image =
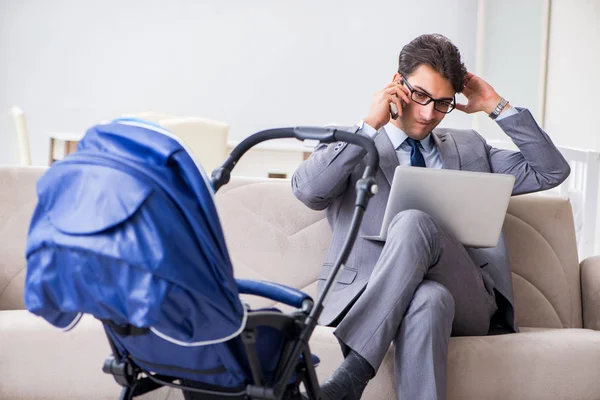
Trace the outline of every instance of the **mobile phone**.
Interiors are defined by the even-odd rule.
[[[396,120],[398,117],[398,109],[395,103],[390,103],[390,115],[392,119]],[[401,85],[404,83],[400,80],[398,80],[394,82]],[[403,103],[401,99],[401,103],[403,106]]]
[[[391,102],[390,105],[390,115],[392,119],[396,120],[398,117],[398,109],[395,103]]]

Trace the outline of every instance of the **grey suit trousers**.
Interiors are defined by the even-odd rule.
[[[445,399],[448,345],[450,336],[475,336],[488,334],[491,317],[497,308],[491,277],[472,260],[463,246],[449,234],[428,215],[420,211],[410,210],[398,214],[390,225],[386,242],[366,288],[337,326],[335,334],[341,342],[365,358],[376,372],[391,344],[395,342],[395,377],[399,399]]]

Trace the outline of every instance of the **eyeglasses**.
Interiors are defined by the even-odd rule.
[[[416,103],[422,105],[427,105],[433,101],[434,103],[434,109],[439,112],[446,114],[450,113],[455,107],[456,103],[455,95],[451,102],[447,100],[440,100],[432,98],[431,96],[423,92],[413,89],[404,76],[402,76],[402,79],[411,93],[411,99]]]

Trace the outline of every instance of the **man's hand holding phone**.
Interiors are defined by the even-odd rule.
[[[402,82],[398,80],[390,83],[384,88],[374,95],[369,114],[364,120],[365,123],[377,130],[378,130],[389,122],[391,117],[395,119],[402,115],[404,105],[410,103],[409,91],[400,83]]]

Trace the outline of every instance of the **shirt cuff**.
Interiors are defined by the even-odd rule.
[[[360,130],[372,138],[379,132],[366,123],[362,120],[356,125],[358,125]]]
[[[498,121],[505,118],[518,114],[519,112],[516,108],[510,105],[509,104],[509,108],[508,108],[498,116],[495,120]]]

